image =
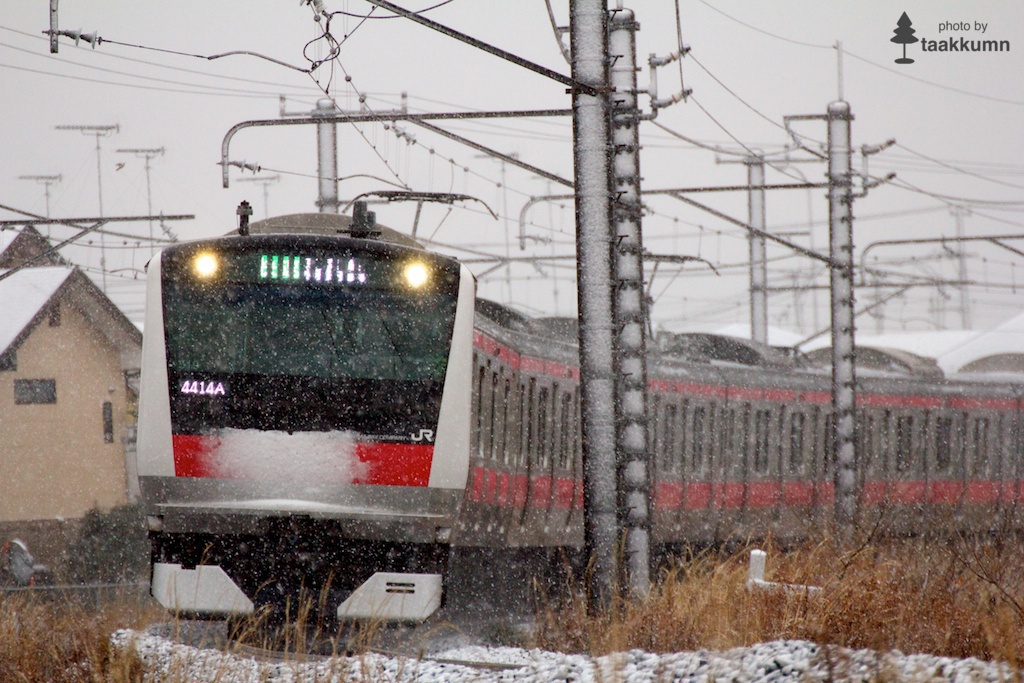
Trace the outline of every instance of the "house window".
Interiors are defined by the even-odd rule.
[[[103,431],[104,441],[106,443],[114,443],[113,413],[113,406],[111,402],[104,402],[102,408]]]
[[[55,380],[51,379],[42,379],[38,380],[15,380],[14,385],[14,396],[16,404],[51,404],[56,403],[56,395]]]

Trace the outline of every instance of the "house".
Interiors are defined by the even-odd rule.
[[[106,509],[132,500],[126,468],[126,450],[134,447],[134,389],[141,358],[141,333],[85,275],[49,251],[48,241],[29,227],[12,236],[9,230],[0,234],[0,353],[0,544],[17,537],[26,542],[39,562],[57,562],[62,547],[76,530],[75,523],[92,507]]]

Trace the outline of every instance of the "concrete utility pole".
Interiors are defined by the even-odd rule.
[[[651,516],[650,487],[651,483],[648,445],[646,344],[647,310],[643,277],[642,214],[635,32],[640,28],[631,10],[619,9],[612,12],[609,24],[609,80],[611,88],[612,194],[614,300],[613,306],[616,335],[614,339],[616,382],[616,448],[619,525],[623,539],[623,583],[635,597],[645,597],[650,587],[650,538]]]
[[[751,339],[757,343],[768,344],[767,262],[766,239],[755,232],[748,233],[750,260],[750,273]],[[761,231],[765,230],[765,180],[764,157],[753,156],[746,159],[749,190],[748,198],[749,222],[751,226]]]
[[[958,279],[961,283],[959,287],[961,322],[961,330],[970,330],[972,326],[972,320],[968,284],[967,267],[964,236],[964,215],[970,215],[970,211],[960,206],[953,206],[951,211],[955,219],[956,229],[956,238],[959,243],[958,256]]]
[[[830,271],[832,332],[832,386],[835,470],[835,519],[838,532],[849,538],[856,518],[858,496],[856,470],[857,466],[856,439],[856,388],[855,365],[852,216],[852,158],[850,125],[853,118],[848,102],[838,101],[830,104],[827,111],[830,253],[833,263]]]
[[[150,162],[153,157],[163,155],[165,151],[163,147],[159,148],[145,149],[131,148],[133,149],[118,149],[117,153],[129,153],[143,158],[146,178],[147,200],[147,208],[149,216],[153,215],[151,195],[150,168]],[[149,225],[149,237],[151,248],[151,252],[154,248],[154,237],[153,222],[150,218]]]
[[[98,187],[99,217],[102,218],[104,214],[103,203],[102,180],[101,146],[100,141],[102,137],[106,137],[119,132],[119,124],[111,125],[59,125],[54,128],[61,130],[76,130],[86,135],[94,135],[96,140],[97,179]],[[100,261],[102,289],[106,294],[106,267],[105,238],[101,231],[100,236],[101,257]]]
[[[611,271],[609,129],[607,88],[608,20],[605,0],[570,0],[570,31],[572,79],[592,88],[591,94],[575,86],[572,91],[578,298],[584,505],[584,539],[589,568],[589,608],[597,612],[607,611],[615,588],[617,559],[617,489],[616,484],[613,337]]]
[[[336,122],[325,120],[317,124],[319,193],[317,204],[320,213],[339,213],[339,208],[337,172],[338,166],[337,159]],[[333,116],[336,112],[335,102],[327,97],[317,101],[316,108],[313,112],[313,118],[328,117]]]

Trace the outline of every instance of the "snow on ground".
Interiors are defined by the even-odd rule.
[[[405,683],[516,682],[633,683],[663,681],[725,681],[736,683],[796,680],[801,682],[842,680],[937,681],[973,682],[1015,680],[1015,673],[1010,666],[971,659],[960,660],[926,655],[905,655],[897,651],[886,653],[819,646],[806,641],[775,641],[722,652],[699,651],[668,654],[655,654],[637,650],[597,658],[518,648],[470,646],[437,652],[423,658],[400,658],[371,653],[359,656],[326,658],[317,661],[270,663],[239,654],[184,645],[158,635],[122,629],[111,636],[115,648],[134,647],[144,663],[148,682],[181,683],[216,681],[223,683],[304,683],[338,681]],[[459,661],[493,663],[491,667],[461,665]]]

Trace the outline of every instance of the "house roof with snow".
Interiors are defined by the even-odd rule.
[[[29,336],[36,325],[46,317],[55,301],[67,302],[81,312],[122,355],[122,364],[125,369],[139,368],[142,334],[87,276],[73,266],[47,266],[0,271],[0,356],[16,348]]]
[[[6,227],[0,229],[0,268],[10,268],[26,264],[36,266],[59,265],[69,265],[58,253],[50,251],[52,246],[49,240],[40,233],[30,224],[16,228]]]

